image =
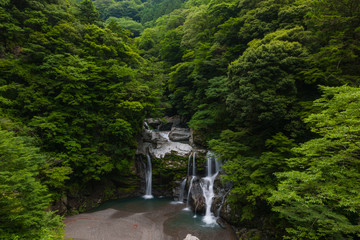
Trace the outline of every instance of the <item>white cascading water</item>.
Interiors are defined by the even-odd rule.
[[[195,157],[196,159],[196,154],[194,151],[193,155],[193,159],[192,170],[192,176],[196,176],[196,162]]]
[[[191,160],[192,155],[190,153],[189,155],[188,162],[187,177],[189,177],[191,173],[190,174]]]
[[[220,163],[217,163],[218,161],[210,151],[206,156],[207,160],[207,176],[201,179],[200,185],[202,189],[203,194],[205,201],[206,206],[206,210],[205,215],[203,219],[204,222],[209,225],[216,224],[216,219],[214,215],[211,211],[211,208],[213,200],[214,194],[214,190],[213,188],[215,179],[220,169]],[[212,168],[214,162],[215,167],[214,172]]]
[[[195,178],[195,176],[192,176],[191,178],[190,185],[188,190],[187,201],[187,205],[185,209],[186,210],[190,210],[189,205],[190,195],[193,183],[193,181]]]
[[[211,177],[212,175],[212,157],[208,156],[210,155],[208,153],[206,157],[207,159],[207,177]]]
[[[182,182],[180,186],[179,201],[181,203],[185,202],[184,201],[184,195],[186,183],[187,178],[185,178]]]
[[[217,173],[212,176],[203,178],[202,177],[202,181],[200,183],[201,188],[202,188],[204,198],[205,198],[206,211],[203,220],[206,224],[212,224],[216,223],[216,219],[211,211],[211,208],[213,200],[214,194],[213,187],[214,181],[217,175]]]
[[[196,158],[196,154],[195,152],[191,155],[191,154],[189,155],[188,166],[188,177],[191,176],[192,176],[190,182],[189,188],[188,190],[187,201],[187,205],[185,209],[186,210],[190,210],[189,205],[190,195],[194,179],[195,179],[196,175],[196,161],[195,156]],[[192,167],[191,164],[191,158],[192,156]],[[190,173],[190,169],[192,170]]]
[[[151,199],[153,198],[152,191],[152,168],[151,159],[149,154],[146,155],[147,159],[147,162],[145,174],[146,186],[146,192],[143,198],[147,199]]]

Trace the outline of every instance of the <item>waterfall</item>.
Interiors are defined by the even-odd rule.
[[[191,176],[190,175],[191,160],[192,155],[190,154],[189,153],[188,166],[187,173],[187,177]]]
[[[187,197],[187,206],[185,209],[185,210],[189,210],[189,199],[193,183],[194,178],[195,180],[196,172],[196,153],[194,152],[193,154],[189,154],[188,163],[187,176],[183,181],[181,184],[180,189],[179,201],[182,202],[184,201],[184,195],[186,183],[189,176],[192,176],[189,187]]]
[[[184,200],[184,195],[186,183],[187,178],[185,178],[182,182],[180,186],[179,202],[183,202]]]
[[[192,176],[191,178],[190,185],[188,190],[187,201],[187,205],[186,210],[190,209],[189,208],[190,196],[191,190],[193,183],[194,178],[195,180],[195,176]]]
[[[206,224],[212,224],[216,223],[216,219],[211,211],[212,202],[213,202],[214,193],[213,189],[214,181],[217,175],[217,173],[210,177],[208,177],[202,178],[202,182],[201,180],[200,185],[202,189],[204,198],[205,198],[206,211],[203,220]]]
[[[201,189],[202,187],[203,196],[205,200],[206,210],[203,220],[206,224],[214,224],[216,223],[216,219],[214,215],[211,211],[211,208],[214,196],[214,190],[213,188],[215,179],[220,169],[220,164],[217,158],[210,152],[209,151],[206,157],[207,159],[207,177],[202,178],[200,183]],[[214,174],[212,168],[213,164],[215,165],[215,169]]]
[[[149,154],[146,155],[147,159],[147,162],[145,174],[146,186],[146,192],[144,196],[142,196],[146,199],[150,199],[153,198],[152,191],[152,168],[151,159]]]
[[[207,167],[206,165],[207,171],[207,177],[210,177],[217,173],[221,170],[221,166],[222,164],[220,160],[220,159],[211,152],[208,152],[206,156],[207,162]],[[214,167],[216,168],[213,168]]]
[[[193,155],[193,159],[192,170],[192,175],[195,176],[196,176],[196,161],[195,160],[196,154],[194,151]]]
[[[207,157],[207,177],[211,177],[212,173],[212,160],[211,162],[212,158],[208,156]]]
[[[194,151],[194,153],[189,155],[188,163],[187,176],[196,176],[196,154]]]

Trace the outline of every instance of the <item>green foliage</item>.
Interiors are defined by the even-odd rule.
[[[230,110],[234,115],[235,123],[241,128],[245,127],[250,129],[255,133],[261,132],[266,137],[284,129],[284,125],[291,123],[296,114],[295,104],[297,93],[296,85],[302,80],[300,73],[306,66],[304,59],[307,55],[307,51],[295,38],[304,34],[302,27],[288,30],[280,30],[265,36],[263,40],[255,40],[250,43],[248,48],[241,57],[230,65],[229,70],[229,78],[228,83],[230,92],[227,98],[227,104]],[[267,127],[271,125],[271,130]],[[291,130],[295,133],[294,129]]]
[[[210,36],[208,35],[207,34],[207,26],[208,22],[207,15],[207,5],[203,5],[196,8],[192,9],[192,11],[188,14],[184,23],[183,26],[184,35],[182,39],[182,45],[189,47],[193,47],[200,43],[200,41],[205,40]]]
[[[160,46],[159,54],[161,59],[173,64],[175,64],[181,61],[182,55],[183,53],[181,45],[182,33],[182,31],[181,31],[177,29],[173,30],[167,31],[165,35],[160,42]]]
[[[165,88],[166,99],[173,107],[172,111],[177,113],[187,120],[191,120],[190,125],[195,128],[208,133],[208,139],[217,135],[235,120],[233,126],[241,122],[240,128],[251,124],[257,132],[262,131],[260,125],[264,119],[268,119],[267,125],[276,119],[274,130],[264,134],[265,138],[269,137],[279,131],[283,131],[285,125],[286,132],[295,127],[298,132],[292,135],[300,135],[302,125],[297,118],[298,107],[295,103],[298,92],[297,88],[303,84],[303,77],[300,72],[306,67],[305,58],[309,53],[307,47],[303,45],[309,41],[308,32],[296,24],[304,24],[304,17],[308,8],[304,3],[289,1],[268,1],[251,2],[245,1],[210,1],[186,2],[187,9],[177,10],[170,14],[159,18],[150,39],[149,31],[140,38],[140,46],[148,53],[172,67]],[[247,110],[256,112],[246,121],[238,115],[243,109],[238,103],[242,101],[234,82],[238,82],[235,76],[238,72],[237,66],[243,66],[243,62],[251,61],[251,53],[254,57],[265,58],[262,63],[255,63],[242,71],[245,76],[250,69],[255,69],[254,76],[261,72],[259,77],[265,84],[259,82],[256,87],[262,88],[247,93],[259,98],[258,104],[255,100]],[[213,97],[207,96],[214,88],[230,89],[222,92],[223,96]],[[222,79],[221,85],[212,86],[211,79]],[[276,68],[273,64],[278,58],[283,58]],[[266,61],[269,67],[268,72],[264,69],[257,68],[266,66]],[[276,96],[280,91],[285,92],[285,96]],[[239,60],[231,65],[228,73],[228,66],[235,59]],[[223,80],[229,73],[230,81]],[[277,118],[277,114],[282,114],[285,118]],[[265,38],[256,43],[255,38]],[[240,54],[247,54],[243,58],[239,59]],[[289,54],[288,58],[284,57],[285,52]],[[280,26],[285,29],[276,31]],[[258,81],[252,75],[253,82]],[[279,82],[276,86],[272,86],[274,82]],[[270,51],[275,51],[272,57]],[[288,67],[297,65],[293,69]],[[267,79],[273,79],[273,83]]]
[[[142,8],[142,6],[137,4],[134,0],[128,0],[126,1],[115,1],[104,10],[103,13],[105,19],[111,16],[113,17],[120,18],[124,18],[128,17],[134,19],[132,20],[139,21],[140,19],[140,12]]]
[[[38,8],[36,4],[27,6],[21,4],[22,14],[17,9],[17,2],[6,4],[8,12],[4,24],[12,23],[21,29],[16,48],[11,45],[4,44],[2,50],[4,54],[0,61],[0,94],[0,104],[1,112],[10,118],[31,128],[31,133],[37,137],[37,142],[50,158],[42,168],[41,179],[60,196],[67,182],[87,182],[93,179],[100,179],[106,174],[113,171],[127,173],[136,148],[136,136],[141,130],[145,116],[158,113],[159,86],[153,83],[154,79],[142,65],[148,65],[147,61],[141,58],[128,33],[113,22],[108,24],[108,28],[102,27],[98,20],[98,13],[91,1],[84,1],[80,3],[78,11],[74,11],[74,4],[70,9],[78,15],[64,14],[61,9],[67,8],[69,3],[59,1],[52,5],[44,4],[44,8]],[[63,16],[60,21],[52,21],[56,16]],[[10,39],[9,35],[4,35],[5,39]]]
[[[44,156],[40,154],[38,149],[30,145],[28,140],[24,138],[15,136],[14,133],[4,130],[0,130],[0,189],[1,193],[0,198],[0,233],[1,239],[62,239],[63,227],[60,217],[55,216],[53,212],[44,212],[49,205],[51,199],[45,186],[41,184],[37,178],[40,166],[45,162]]]
[[[291,148],[295,146],[294,142],[281,133],[277,134],[270,139],[266,141],[266,150],[259,156],[254,156],[251,151],[250,143],[243,138],[248,134],[244,131],[240,132],[233,132],[227,129],[221,133],[220,139],[210,141],[209,145],[222,159],[226,159],[226,163],[223,167],[227,174],[223,176],[223,179],[234,184],[229,200],[236,206],[236,211],[242,217],[238,221],[246,222],[260,217],[264,217],[270,214],[271,207],[267,202],[267,198],[271,196],[271,192],[276,186],[278,181],[273,173],[286,170],[286,158],[292,156]]]
[[[359,183],[360,176],[359,161],[359,147],[360,117],[358,109],[360,102],[360,89],[345,86],[336,88],[322,87],[324,93],[323,97],[314,102],[315,106],[322,110],[318,113],[310,115],[306,120],[312,127],[312,131],[317,133],[319,137],[306,142],[294,150],[298,157],[289,159],[287,164],[291,170],[276,174],[281,181],[276,191],[273,191],[270,201],[275,204],[274,209],[290,221],[292,227],[286,228],[290,239],[304,238],[309,239],[347,239],[360,235],[360,229],[358,223],[360,194]]]
[[[79,8],[80,9],[79,18],[82,22],[92,24],[96,22],[99,18],[100,15],[96,9],[92,0],[85,0],[80,3]]]
[[[317,38],[316,45],[316,49],[309,59],[311,67],[305,71],[307,81],[322,84],[336,86],[347,84],[358,86],[359,82],[359,64],[358,57],[360,53],[359,45],[360,41],[360,5],[359,1],[350,0],[346,1],[325,0],[323,1],[312,1],[310,10],[308,24],[312,31],[316,33]]]
[[[200,130],[207,133],[207,140],[218,136],[219,132],[222,130],[225,125],[228,125],[231,120],[228,115],[228,113],[226,110],[225,99],[227,95],[229,90],[226,84],[226,76],[221,76],[219,77],[214,77],[208,81],[209,86],[205,92],[205,98],[207,103],[197,106],[196,111],[189,122],[189,126],[196,130]]]
[[[31,196],[43,191],[43,209],[50,199],[36,178],[48,186],[54,198],[58,198],[69,188],[94,180],[102,180],[108,176],[134,177],[128,174],[136,147],[136,137],[142,129],[144,117],[153,115],[161,116],[161,107],[167,108],[166,114],[179,114],[226,162],[224,168],[227,174],[224,179],[235,185],[229,198],[238,223],[248,228],[260,228],[274,238],[327,239],[356,238],[358,233],[358,154],[358,89],[349,87],[323,88],[325,95],[311,107],[310,103],[321,96],[316,85],[339,86],[344,84],[359,87],[359,41],[360,9],[358,0],[186,0],[132,0],[120,1],[108,0],[80,1],[76,4],[65,0],[21,0],[13,1],[1,0],[0,5],[0,111],[2,118],[1,126],[35,138],[45,157],[39,157],[31,174],[18,179],[31,182],[38,192],[23,194]],[[5,209],[18,209],[18,199],[11,203],[18,195],[11,195],[3,201],[10,205]],[[44,211],[37,211],[29,217],[39,217],[37,222],[58,221],[49,215],[48,220],[42,220]],[[39,223],[38,233],[51,234],[53,228],[47,228]],[[8,239],[15,238],[19,232],[3,232]],[[136,179],[129,180],[133,186]]]
[[[181,7],[184,0],[149,0],[151,1],[146,1],[144,4],[144,8],[141,14],[141,22],[144,23],[154,21],[166,14],[169,14],[176,9],[180,8]]]
[[[228,162],[224,167],[227,174],[225,179],[235,185],[230,197],[232,206],[241,217],[238,222],[267,229],[274,238],[280,238],[286,227],[297,224],[271,210],[271,203],[268,199],[280,183],[275,173],[289,172],[292,167],[287,162],[298,153],[291,150],[294,146],[317,136],[316,132],[310,133],[311,124],[302,121],[318,110],[320,106],[311,107],[311,102],[320,96],[316,84],[335,85],[346,83],[353,86],[358,86],[359,27],[358,1],[342,1],[326,0],[322,1],[264,0],[234,0],[218,1],[196,0],[185,2],[182,8],[160,18],[152,28],[145,29],[138,42],[144,56],[164,67],[161,71],[166,74],[163,101],[168,103],[172,108],[166,111],[171,114],[179,114],[193,128],[207,140],[216,139],[209,141],[209,145]],[[298,238],[310,238],[314,235],[305,236],[310,231],[304,230],[304,234]],[[309,225],[298,225],[309,230]],[[353,214],[351,222],[356,218]],[[276,229],[276,233],[268,229]]]
[[[143,26],[142,24],[135,21],[130,18],[126,17],[127,18],[123,18],[109,17],[106,21],[107,26],[109,26],[110,23],[113,22],[117,23],[121,28],[126,29],[132,32],[134,37],[138,37],[141,33],[143,30]]]

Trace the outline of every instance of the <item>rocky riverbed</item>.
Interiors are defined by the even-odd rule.
[[[208,226],[202,222],[202,216],[194,216],[192,212],[184,211],[184,204],[176,204],[167,199],[158,199],[146,200],[139,198],[134,199],[122,200],[108,202],[91,212],[81,214],[66,218],[64,222],[66,226],[66,232],[65,239],[72,238],[75,240],[167,240],[182,240],[189,234],[197,237],[201,240],[213,240],[220,239],[235,240],[236,238],[232,229],[229,225],[224,229],[216,225]]]

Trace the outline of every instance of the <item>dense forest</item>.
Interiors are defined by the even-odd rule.
[[[272,239],[356,239],[360,236],[360,1],[355,0],[94,0],[0,0],[0,239],[62,239],[63,229],[61,217],[49,210],[52,203],[62,197],[66,192],[73,191],[92,181],[98,181],[114,174],[121,178],[127,178],[136,151],[137,137],[142,130],[144,118],[179,115],[197,135],[200,144],[214,151],[225,161],[223,181],[231,181],[234,187],[228,197],[234,209],[234,224],[259,229]]]

